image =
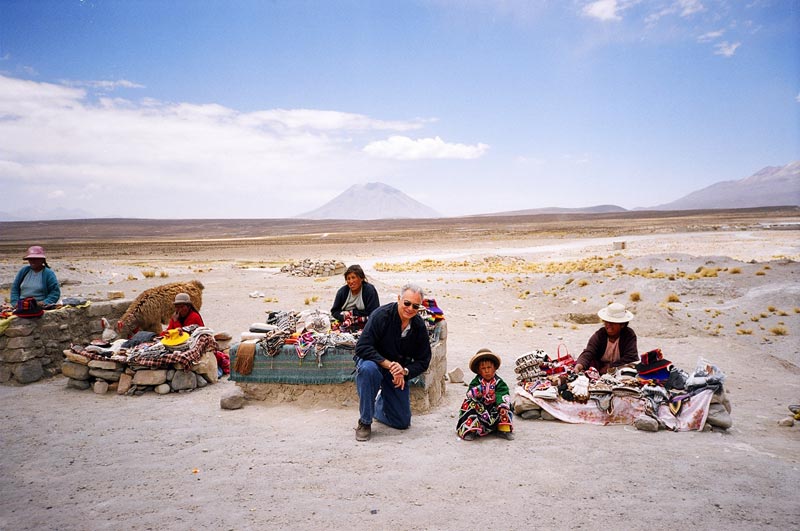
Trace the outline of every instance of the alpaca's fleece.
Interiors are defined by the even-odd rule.
[[[202,305],[202,291],[204,287],[202,283],[196,280],[181,282],[167,284],[151,288],[144,291],[133,301],[125,313],[116,324],[121,337],[130,337],[134,331],[139,330],[160,333],[164,325],[168,324],[175,310],[174,305],[175,296],[179,293],[187,293],[195,309],[199,311]]]

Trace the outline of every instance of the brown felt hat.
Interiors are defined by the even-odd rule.
[[[500,367],[501,363],[500,357],[493,353],[490,349],[486,348],[482,348],[471,358],[469,362],[469,366],[470,370],[476,374],[478,374],[478,366],[481,361],[486,360],[491,360],[495,365],[496,369]]]

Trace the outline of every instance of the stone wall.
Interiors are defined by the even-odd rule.
[[[92,339],[99,338],[102,332],[101,318],[104,317],[114,324],[122,315],[130,304],[131,300],[117,300],[106,302],[95,302],[83,308],[69,307],[48,311],[41,317],[32,319],[12,318],[8,327],[0,335],[0,384],[28,384],[59,373],[64,359],[63,351],[69,349],[72,344],[88,344]]]
[[[190,370],[186,370],[179,364],[174,364],[170,369],[153,369],[112,360],[91,360],[82,355],[65,350],[66,359],[62,364],[62,373],[68,378],[66,387],[82,390],[91,389],[97,394],[104,394],[108,392],[115,392],[120,395],[140,395],[151,390],[159,394],[167,394],[173,392],[187,392],[217,382],[217,362],[213,351],[206,351],[198,362],[192,366]]]

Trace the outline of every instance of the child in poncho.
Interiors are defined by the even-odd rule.
[[[470,360],[469,367],[477,376],[470,382],[466,397],[462,404],[456,430],[458,436],[465,440],[472,440],[496,431],[499,436],[509,440],[513,440],[512,416],[508,385],[495,374],[501,363],[501,359],[490,350],[485,348],[478,351]]]

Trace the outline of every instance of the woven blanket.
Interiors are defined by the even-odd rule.
[[[613,406],[608,413],[602,409],[593,401],[585,403],[572,402],[559,398],[555,400],[550,400],[534,397],[519,386],[515,389],[517,395],[531,401],[557,419],[569,423],[583,423],[600,425],[617,424],[627,424],[632,425],[637,416],[645,413],[645,400],[637,395],[623,396],[613,396]],[[709,408],[714,392],[709,389],[700,392],[693,396],[681,409],[677,415],[673,414],[668,405],[660,406],[657,413],[659,420],[663,422],[665,426],[676,431],[693,431],[702,429],[707,419]]]
[[[206,350],[216,351],[217,345],[212,335],[208,334],[197,335],[196,342],[192,347],[183,351],[167,352],[151,356],[145,353],[135,354],[129,357],[129,363],[154,368],[168,368],[174,363],[178,363],[182,364],[187,368],[198,362]]]
[[[257,342],[253,370],[245,376],[233,370],[238,349],[240,344],[235,344],[230,347],[231,368],[230,380],[237,382],[258,383],[307,384],[322,384],[355,382],[355,374],[354,349],[329,346],[325,348],[319,362],[314,354],[301,358],[299,357],[295,345],[283,345],[276,356],[269,356],[262,342]],[[424,387],[424,381],[421,375],[408,381],[412,387]]]
[[[295,345],[283,345],[275,356],[269,356],[262,342],[257,342],[255,356],[252,371],[245,376],[232,369],[230,379],[237,382],[308,384],[342,383],[354,380],[354,372],[355,364],[353,360],[354,349],[327,347],[322,355],[319,362],[314,354],[303,358],[299,357]],[[230,346],[231,367],[235,367],[235,362],[240,343]]]

